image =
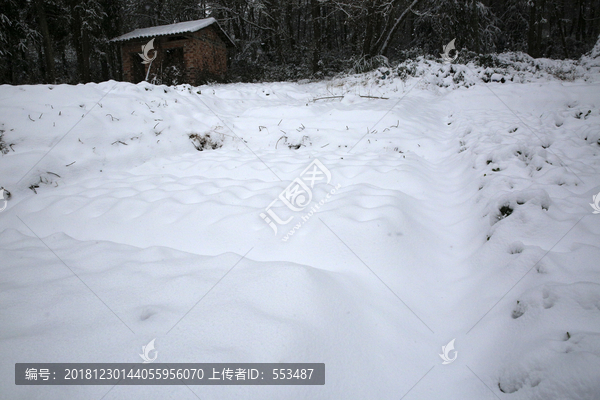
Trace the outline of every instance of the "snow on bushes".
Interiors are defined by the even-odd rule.
[[[464,87],[468,88],[479,83],[524,83],[545,80],[573,81],[579,79],[588,79],[588,72],[594,65],[590,56],[585,56],[578,60],[556,60],[540,58],[534,58],[522,52],[512,52],[482,55],[471,52],[460,53],[455,63],[449,64],[444,64],[437,58],[427,55],[418,55],[414,52],[396,66],[391,66],[387,60],[375,60],[371,63],[361,62],[351,70],[351,74],[363,72],[360,81],[365,86],[373,85],[384,86],[394,82],[396,76],[405,83],[412,78],[420,79],[422,85],[453,89]],[[352,77],[344,74],[337,78],[347,79]],[[376,68],[368,73],[369,67]],[[595,54],[593,50],[590,54]]]

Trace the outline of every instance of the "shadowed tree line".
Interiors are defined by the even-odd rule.
[[[506,51],[524,51],[534,57],[576,58],[591,48],[600,34],[600,0],[269,0],[48,0],[0,0],[0,83],[18,84],[35,83],[72,83],[121,79],[119,48],[108,40],[134,29],[215,16],[237,45],[230,62],[229,80],[291,79],[332,74],[353,67],[357,70],[367,68],[385,56],[392,60],[411,54],[438,54],[444,44],[456,37],[456,47],[483,54]]]

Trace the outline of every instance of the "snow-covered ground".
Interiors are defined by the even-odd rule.
[[[0,130],[4,154],[0,160],[0,185],[12,193],[6,209],[0,213],[0,394],[1,399],[541,399],[600,399],[600,217],[589,204],[600,189],[600,63],[592,59],[572,70],[572,81],[558,80],[551,74],[487,70],[420,62],[420,72],[405,79],[383,71],[319,82],[167,87],[110,82],[72,86],[0,86]],[[325,362],[325,386],[18,386],[13,383],[15,362],[140,362],[140,349],[154,338],[160,362]],[[456,361],[443,365],[439,353],[454,338]]]

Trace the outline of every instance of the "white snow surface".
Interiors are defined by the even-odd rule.
[[[217,22],[215,18],[210,17],[204,19],[189,21],[166,25],[138,29],[115,38],[111,41],[124,41],[132,39],[152,37],[177,34],[186,33],[192,33],[205,28]]]
[[[0,160],[0,184],[12,194],[0,216],[0,395],[1,399],[495,399],[600,399],[600,214],[593,214],[592,197],[600,191],[600,82],[597,69],[591,66],[570,82],[533,74],[524,80],[498,79],[483,84],[473,66],[459,66],[473,85],[441,85],[450,67],[432,63],[418,66],[430,73],[403,80],[380,71],[316,82],[167,87],[113,82],[79,85],[0,86],[0,130],[4,152]],[[141,347],[156,337],[157,362],[325,362],[325,386],[16,386],[14,380],[15,362],[140,362]],[[316,159],[331,173],[331,180],[315,183],[310,206],[294,212],[279,200],[272,207],[277,216],[293,219],[275,231],[259,216]],[[457,360],[443,366],[439,353],[454,338]]]

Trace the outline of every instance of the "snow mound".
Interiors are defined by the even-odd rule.
[[[600,91],[593,67],[572,82],[559,76],[582,66],[515,56],[508,68],[499,64],[504,54],[484,65],[445,64],[425,59],[406,64],[405,80],[387,66],[367,73],[317,82],[213,85],[172,87],[111,82],[82,85],[0,86],[0,185],[12,194],[7,204],[0,201],[0,354],[0,385],[6,398],[45,399],[103,398],[109,389],[99,386],[14,386],[15,362],[140,362],[140,348],[154,338],[160,362],[325,362],[326,386],[116,386],[108,395],[113,399],[190,397],[189,389],[203,398],[245,399],[368,398],[468,399],[501,398],[558,400],[597,398],[600,345],[599,223],[590,203],[600,190]],[[441,365],[440,349],[452,341],[459,357],[450,365]]]

